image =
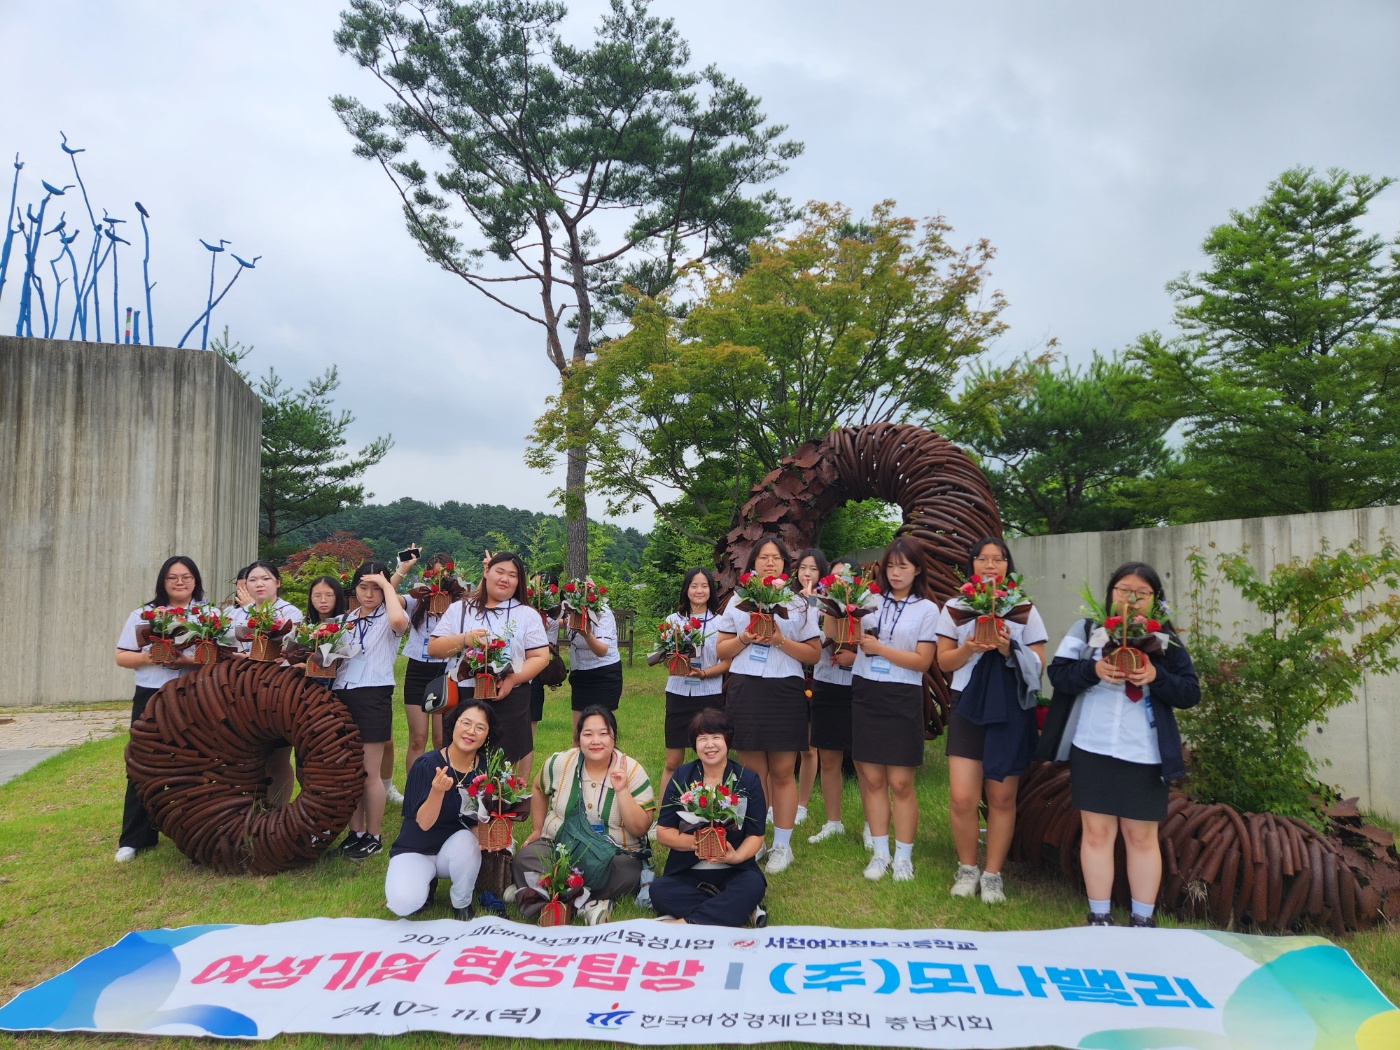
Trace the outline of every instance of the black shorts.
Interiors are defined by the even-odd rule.
[[[393,698],[394,686],[374,686],[370,687],[337,689],[333,692],[349,710],[353,720],[360,732],[362,742],[366,744],[383,743],[392,739]]]
[[[592,705],[599,705],[614,711],[618,709],[623,685],[622,665],[620,660],[597,668],[573,670],[569,675],[572,696],[571,705],[573,711],[581,711]]]

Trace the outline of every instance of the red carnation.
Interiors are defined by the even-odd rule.
[[[877,594],[877,595],[881,593],[880,588],[876,585],[872,583],[868,588],[871,594]]]
[[[835,582],[837,578],[833,575],[828,575],[823,577],[819,580],[819,584],[824,587],[831,587]]]
[[[1103,625],[1106,630],[1113,631],[1122,625],[1124,621],[1123,617],[1119,616],[1114,616],[1106,619]]]
[[[969,582],[962,585],[960,588],[961,593],[967,596],[973,596],[976,592],[976,587],[971,583]]]
[[[1154,633],[1161,630],[1161,624],[1155,620],[1149,620],[1146,625],[1146,629],[1150,632]]]
[[[584,878],[579,872],[571,872],[566,879],[566,887],[576,889],[584,886]]]
[[[597,593],[600,595],[607,595],[607,588],[604,586],[599,586]]]
[[[146,610],[141,613],[141,619],[149,622],[155,620],[155,613],[151,610]]]
[[[574,583],[570,582],[564,585],[564,591],[567,593],[573,593],[576,591],[576,587]]]
[[[776,579],[772,576],[766,576],[762,578],[762,582],[764,586],[772,586]]]
[[[740,585],[747,586],[754,576],[754,572],[745,572],[739,578]]]

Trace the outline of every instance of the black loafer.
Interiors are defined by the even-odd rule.
[[[1115,925],[1111,914],[1105,914],[1089,913],[1086,926],[1106,926],[1110,927]]]
[[[475,916],[475,908],[470,904],[465,907],[453,907],[453,918],[460,921],[471,921]]]

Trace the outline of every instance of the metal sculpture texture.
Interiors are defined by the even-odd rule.
[[[724,539],[717,546],[718,582],[723,592],[731,592],[754,543],[764,535],[776,532],[793,552],[814,544],[831,513],[850,500],[878,498],[902,507],[903,521],[896,533],[918,540],[924,552],[923,571],[940,603],[947,600],[962,582],[956,575],[970,545],[981,537],[1002,535],[998,506],[983,472],[961,448],[937,434],[913,425],[885,423],[833,430],[823,441],[806,443],[757,484]],[[925,675],[926,709],[929,735],[938,736],[946,723],[949,692],[942,674]]]
[[[133,723],[126,753],[127,770],[155,824],[191,861],[224,873],[273,874],[315,860],[344,829],[360,800],[364,776],[361,738],[346,707],[323,687],[305,678],[300,670],[262,662],[226,659],[170,682],[149,700],[142,718]],[[288,743],[294,748],[300,792],[287,806],[268,806],[267,755]]]
[[[57,186],[40,179],[44,193],[37,206],[30,204],[17,206],[19,177],[24,165],[16,154],[3,242],[0,246],[0,300],[2,304],[17,235],[23,244],[18,307],[14,332],[15,336],[103,341],[102,312],[107,291],[103,270],[110,269],[111,342],[141,344],[141,307],[125,306],[125,327],[121,323],[123,305],[119,277],[119,245],[132,246],[116,229],[128,220],[112,217],[104,208],[101,220],[96,217],[78,166],[77,155],[86,151],[69,145],[63,132],[61,148],[71,164],[76,183]],[[245,269],[253,269],[260,256],[249,261],[228,253],[237,265],[232,277],[216,298],[214,292],[218,255],[232,242],[220,239],[217,247],[200,240],[211,253],[210,283],[206,306],[178,341],[179,348],[202,323],[201,349],[207,349],[211,314]],[[44,228],[51,200],[64,197],[75,187],[80,190],[91,233],[91,246],[78,251],[86,257],[81,274],[72,246],[83,231],[75,226],[70,232],[65,210],[51,228]],[[147,344],[155,344],[150,272],[150,212],[139,202],[135,202],[143,234],[142,278]],[[60,311],[64,285],[68,283],[74,300],[65,335]],[[46,290],[40,264],[46,261],[53,278],[52,303]],[[45,238],[57,236],[53,258],[40,258]],[[60,276],[60,264],[67,260],[69,276]]]

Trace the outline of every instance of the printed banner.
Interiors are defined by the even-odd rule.
[[[593,927],[542,928],[489,918],[419,922],[321,918],[271,925],[202,926],[134,933],[0,1008],[0,1030],[89,1031],[266,1039],[281,1033],[396,1034],[419,1030],[538,1039],[584,1038],[643,1044],[809,1042],[851,1045],[993,1048],[1051,1044],[1102,1050],[1357,1047],[1361,1050],[1391,1050],[1400,1045],[1400,1014],[1339,947],[1319,937],[1250,937],[1210,931],[1085,928],[1030,932],[911,931],[786,927],[754,931],[668,925],[645,919]]]

